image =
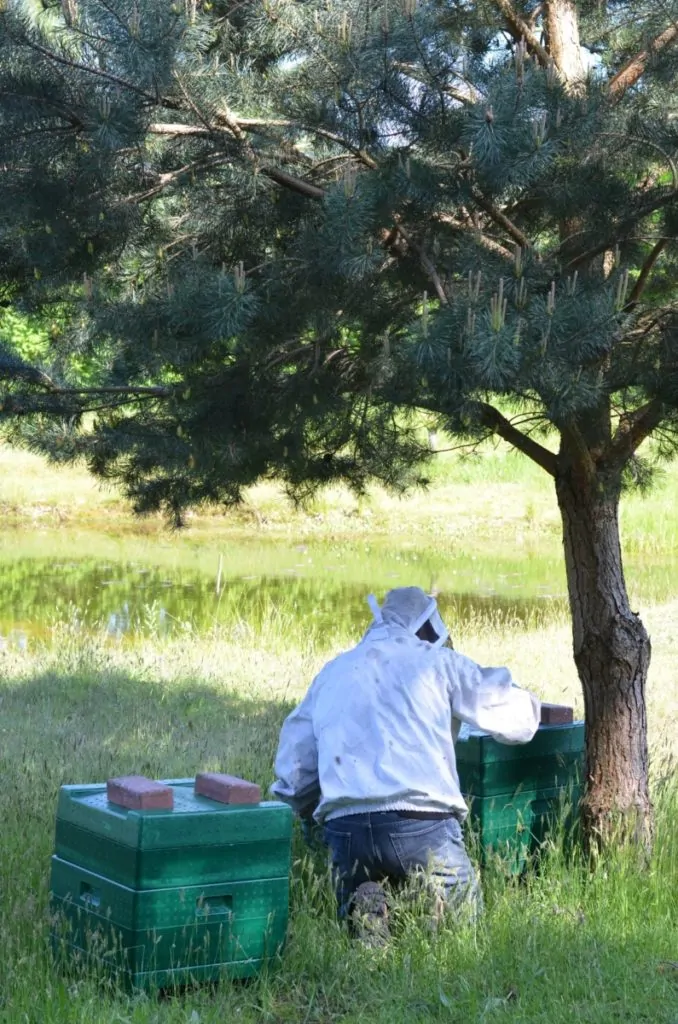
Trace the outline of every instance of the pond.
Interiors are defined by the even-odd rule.
[[[102,628],[115,637],[172,632],[187,625],[197,631],[244,622],[257,629],[268,621],[280,626],[302,619],[312,635],[321,636],[329,630],[346,636],[359,634],[369,618],[365,597],[372,590],[381,598],[389,587],[414,584],[438,591],[441,608],[452,630],[485,622],[536,628],[566,614],[567,606],[562,560],[557,546],[552,555],[524,550],[509,551],[505,556],[472,554],[432,545],[423,549],[413,542],[312,540],[297,543],[259,537],[217,538],[202,534],[159,534],[130,533],[120,536],[63,530],[0,532],[0,645],[25,646],[34,638],[49,639],[53,624],[76,619],[86,627]],[[659,600],[670,592],[675,567],[644,562],[627,570],[632,589],[645,600]]]

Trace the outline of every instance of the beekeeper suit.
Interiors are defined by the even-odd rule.
[[[454,743],[462,723],[488,733],[501,742],[512,744],[531,741],[540,723],[540,704],[536,697],[516,686],[506,668],[484,668],[444,645],[450,635],[439,614],[436,600],[417,587],[391,589],[381,608],[372,596],[373,623],[357,646],[333,659],[320,671],[300,705],[287,717],[281,732],[272,791],[303,817],[311,814],[324,829],[324,837],[332,855],[341,914],[347,913],[353,892],[369,879],[402,879],[418,868],[431,867],[449,898],[463,889],[476,891],[475,877],[463,845],[461,823],[468,813],[457,775]]]

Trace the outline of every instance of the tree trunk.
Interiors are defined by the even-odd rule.
[[[589,848],[623,827],[624,833],[648,843],[651,835],[651,811],[648,782],[648,753],[645,690],[651,651],[650,639],[639,617],[631,611],[623,573],[618,520],[620,480],[602,482],[595,473],[591,476],[568,469],[559,471],[556,478],[557,498],[562,517],[565,560],[573,629],[574,656],[583,690],[585,708],[587,785],[582,818]]]
[[[543,16],[547,39],[548,50],[560,75],[568,91],[574,94],[582,91],[586,74],[581,51],[577,8],[573,0],[546,0],[543,6]]]

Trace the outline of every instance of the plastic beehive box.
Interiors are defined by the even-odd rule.
[[[563,725],[541,726],[530,743],[518,745],[501,744],[486,734],[474,731],[465,739],[460,739],[456,744],[457,765],[462,792],[470,807],[469,824],[478,837],[483,861],[495,853],[502,856],[510,869],[517,872],[523,869],[529,856],[543,841],[556,820],[569,812],[571,817],[581,797],[584,763],[584,722],[575,722]]]
[[[195,794],[192,780],[169,780],[174,792],[174,810],[130,811],[107,802],[106,785],[66,786],[60,791],[51,882],[55,945],[65,953],[110,968],[132,987],[161,987],[223,976],[242,977],[256,973],[263,960],[282,946],[287,928],[292,814],[285,804],[225,805]]]

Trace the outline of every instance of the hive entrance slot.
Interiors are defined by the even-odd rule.
[[[197,913],[207,916],[214,916],[219,915],[224,916],[230,914],[232,910],[232,896],[229,894],[217,894],[208,896],[202,895],[196,899],[196,909]]]
[[[80,889],[80,899],[89,909],[98,909],[101,903],[101,890],[96,888],[85,882],[81,882]]]

